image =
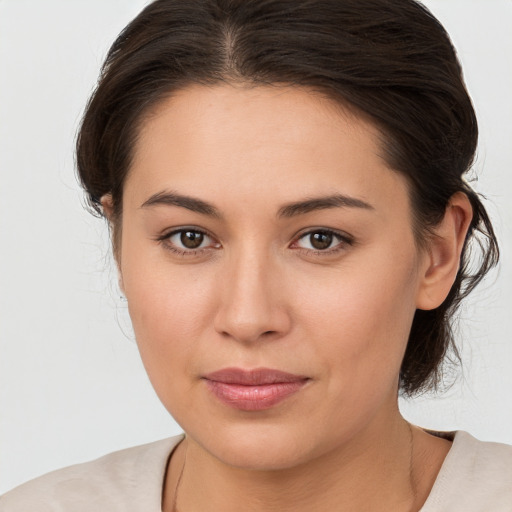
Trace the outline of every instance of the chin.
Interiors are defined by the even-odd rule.
[[[206,434],[203,430],[197,437],[190,431],[190,437],[206,451],[221,462],[230,466],[240,469],[259,471],[273,471],[293,468],[307,462],[319,454],[312,437],[303,432],[295,432],[290,427],[271,425],[231,425]]]

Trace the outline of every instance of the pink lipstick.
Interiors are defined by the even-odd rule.
[[[210,391],[223,403],[235,408],[246,411],[258,411],[268,409],[279,403],[300,390],[310,378],[276,370],[263,368],[251,370],[246,370],[235,368],[227,368],[209,374],[203,377]]]

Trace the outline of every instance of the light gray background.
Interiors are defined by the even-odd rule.
[[[104,223],[84,212],[82,195],[74,176],[73,143],[78,121],[110,42],[146,2],[139,0],[0,0],[0,467],[0,492],[49,470],[93,458],[107,452],[175,434],[180,430],[154,396],[131,336],[125,305],[120,301]],[[443,396],[400,403],[405,415],[413,422],[434,429],[466,429],[478,437],[512,443],[512,261],[512,73],[511,0],[427,0],[427,4],[450,31],[464,65],[468,86],[476,106],[481,128],[481,141],[476,168],[481,177],[475,186],[489,197],[488,205],[502,243],[502,266],[464,309],[459,338],[463,339],[464,377]]]

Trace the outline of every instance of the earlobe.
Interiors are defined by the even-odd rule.
[[[113,211],[113,199],[111,194],[107,193],[101,197],[100,201],[103,211],[104,215],[110,223],[111,221],[112,223]]]
[[[425,253],[425,262],[418,291],[417,304],[417,309],[429,310],[437,308],[446,298],[456,278],[459,269],[460,259],[466,236],[473,214],[472,206],[466,194],[459,192],[452,196],[445,211],[443,219],[433,230],[433,235],[429,242],[429,246]]]

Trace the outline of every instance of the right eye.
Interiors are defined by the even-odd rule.
[[[173,234],[169,238],[169,239],[173,245],[180,246],[185,249],[194,250],[200,248],[203,243],[208,240],[209,237],[203,233],[198,231],[187,230],[183,230]]]
[[[175,230],[159,238],[166,248],[180,255],[194,255],[210,248],[219,248],[220,244],[213,239],[213,238],[203,231],[195,228],[183,228],[178,230]]]

